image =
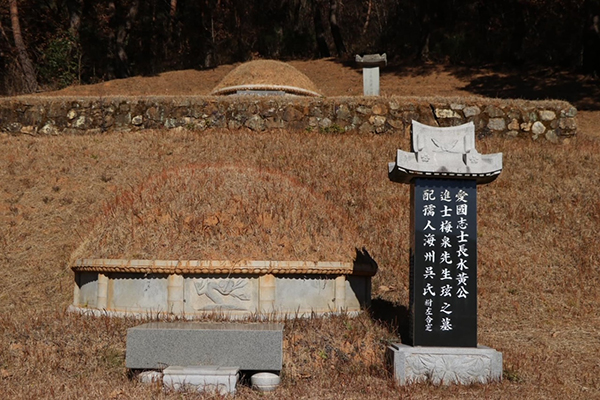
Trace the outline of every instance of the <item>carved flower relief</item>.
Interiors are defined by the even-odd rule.
[[[469,164],[478,164],[481,159],[481,154],[475,151],[472,151],[468,153],[467,154]]]
[[[423,162],[426,163],[430,161],[430,156],[427,152],[423,151],[422,151],[418,153],[419,162]]]
[[[489,377],[491,372],[491,358],[482,356],[454,355],[434,355],[414,354],[406,358],[406,370],[408,379],[414,381],[425,380],[423,379],[430,378],[433,384],[469,383],[480,382],[485,383],[487,377]]]

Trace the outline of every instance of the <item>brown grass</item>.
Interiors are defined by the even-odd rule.
[[[213,165],[188,166],[164,171],[132,189],[128,189],[106,204],[94,228],[76,252],[76,257],[85,258],[225,260],[253,260],[352,261],[356,246],[360,244],[355,225],[341,209],[307,186],[302,185],[284,174],[235,165]]]
[[[320,213],[325,222],[350,219],[356,226],[356,242],[343,245],[365,247],[380,266],[372,287],[375,298],[373,316],[318,318],[285,323],[283,384],[273,398],[361,398],[531,398],[600,398],[600,318],[597,311],[600,298],[600,265],[597,234],[600,223],[600,140],[586,132],[566,145],[488,138],[476,144],[481,153],[504,152],[505,169],[496,182],[479,188],[479,342],[504,352],[505,379],[498,384],[440,388],[425,384],[398,389],[384,369],[384,349],[404,327],[408,293],[408,187],[388,182],[386,164],[394,158],[396,148],[409,149],[409,139],[399,134],[381,136],[339,135],[299,132],[230,132],[150,131],[89,136],[43,137],[0,135],[0,178],[3,183],[0,198],[0,389],[5,398],[182,398],[176,394],[128,380],[124,366],[126,329],[140,322],[129,319],[89,318],[64,312],[72,299],[72,273],[68,267],[70,255],[92,230],[95,219],[107,215],[106,205],[125,193],[136,193],[167,174],[189,170],[188,165],[219,165],[215,171],[227,171],[232,162],[252,182],[263,182],[262,175],[284,177],[270,186],[283,188],[270,205],[279,209],[295,195],[308,196],[311,213]],[[264,397],[242,386],[237,397],[244,400]],[[236,175],[225,173],[223,182],[229,184]],[[240,209],[230,217],[247,218]]]

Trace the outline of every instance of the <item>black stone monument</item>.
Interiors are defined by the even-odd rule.
[[[502,154],[482,155],[475,150],[474,124],[470,123],[460,126],[443,128],[426,126],[413,120],[412,129],[412,152],[397,151],[396,162],[389,164],[389,176],[392,181],[409,184],[411,188],[410,319],[408,344],[415,346],[448,347],[477,347],[477,185],[491,182],[500,174],[502,167]]]
[[[436,384],[456,383],[460,384],[483,383],[500,380],[502,376],[502,353],[478,344],[477,335],[477,185],[492,182],[502,171],[502,153],[482,155],[475,150],[475,131],[473,122],[453,127],[431,127],[412,121],[412,153],[397,149],[396,162],[388,164],[389,179],[395,182],[409,184],[411,192],[410,273],[410,325],[408,342],[391,344],[386,351],[396,381],[401,385],[428,380]]]
[[[415,346],[477,347],[477,255],[476,180],[428,179],[415,179],[411,186],[411,236],[410,297],[411,325],[409,341]]]

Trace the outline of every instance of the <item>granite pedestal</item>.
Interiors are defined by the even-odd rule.
[[[278,371],[282,369],[282,352],[283,324],[271,323],[252,323],[248,324],[236,323],[162,322],[152,322],[128,329],[127,336],[126,367],[130,369],[161,369],[171,366],[210,366],[227,367],[236,366],[243,370]]]
[[[392,368],[394,376],[399,385],[404,385],[429,380],[436,385],[484,383],[502,380],[502,353],[488,347],[482,346],[475,348],[445,347],[415,347],[402,344],[392,344],[387,351],[388,362]]]

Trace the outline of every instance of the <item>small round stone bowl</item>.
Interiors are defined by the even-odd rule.
[[[255,374],[251,376],[251,383],[253,388],[260,391],[264,392],[268,392],[273,391],[279,386],[280,382],[280,377],[276,374],[268,372],[261,372]]]

